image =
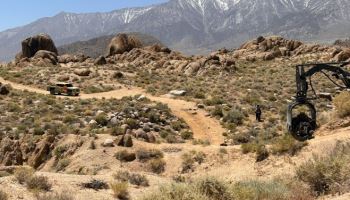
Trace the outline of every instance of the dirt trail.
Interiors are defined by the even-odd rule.
[[[174,99],[164,96],[160,97],[156,97],[146,93],[145,91],[139,88],[123,88],[121,89],[102,93],[86,94],[82,94],[78,97],[67,97],[70,98],[75,98],[88,99],[95,98],[99,99],[106,98],[106,99],[111,98],[121,99],[123,97],[127,96],[131,96],[140,94],[145,96],[153,101],[161,102],[162,103],[167,104],[174,114],[175,115],[180,118],[183,118],[190,127],[193,132],[196,139],[209,140],[211,144],[218,145],[224,142],[224,138],[222,134],[226,131],[225,130],[218,121],[212,118],[207,117],[207,113],[203,110],[197,110],[197,114],[193,114],[188,110],[191,108],[195,108],[196,104],[195,103],[182,100]],[[0,82],[6,84],[10,84],[14,89],[21,90],[25,90],[36,93],[48,95],[49,93],[44,90],[11,82],[4,79],[0,77]]]

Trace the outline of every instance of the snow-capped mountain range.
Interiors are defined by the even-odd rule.
[[[28,36],[43,32],[51,35],[58,46],[80,40],[85,40],[104,35],[108,35],[120,32],[142,32],[158,38],[165,44],[178,50],[187,50],[187,52],[195,52],[222,47],[233,47],[238,45],[243,41],[259,35],[265,35],[276,34],[291,38],[313,41],[330,42],[350,35],[350,0],[345,0],[171,0],[165,3],[141,8],[132,8],[117,10],[106,13],[96,13],[78,14],[62,12],[55,16],[40,19],[28,25],[0,32],[0,60],[10,60],[20,48],[20,41]]]

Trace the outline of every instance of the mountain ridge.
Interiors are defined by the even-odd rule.
[[[78,41],[88,40],[97,37],[115,34],[121,32],[139,32],[151,35],[161,40],[166,45],[177,50],[193,53],[220,48],[224,46],[229,48],[236,47],[244,41],[259,35],[279,35],[289,38],[310,41],[332,42],[338,39],[349,37],[350,28],[350,2],[345,0],[334,1],[330,0],[249,0],[245,1],[237,0],[171,0],[161,4],[135,8],[126,8],[103,13],[82,13],[78,14],[62,12],[52,17],[46,17],[24,26],[0,32],[0,60],[11,60],[20,48],[20,41],[29,36],[44,32],[52,36],[57,45],[60,46]]]

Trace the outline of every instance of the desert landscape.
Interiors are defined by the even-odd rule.
[[[251,37],[235,48],[222,47],[205,54],[201,53],[190,55],[167,46],[167,42],[145,33],[131,32],[109,34],[86,41],[77,41],[71,44],[56,45],[55,38],[46,33],[34,34],[17,42],[21,49],[12,60],[0,62],[0,200],[107,200],[111,199],[170,200],[309,200],[317,199],[336,200],[350,200],[350,95],[347,83],[348,77],[339,77],[339,68],[333,74],[324,70],[307,79],[307,90],[317,111],[317,129],[307,132],[314,136],[302,141],[294,138],[287,126],[287,107],[298,99],[299,84],[296,79],[296,66],[311,63],[330,63],[350,72],[350,56],[349,39],[338,39],[331,43],[313,42],[273,34]],[[256,121],[256,105],[261,105],[262,121]],[[296,110],[302,114],[307,111],[304,106]],[[342,79],[346,86],[342,88]]]

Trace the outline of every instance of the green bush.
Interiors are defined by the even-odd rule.
[[[287,153],[292,156],[293,156],[299,152],[300,150],[306,146],[307,146],[307,142],[302,142],[295,140],[290,134],[286,134],[283,136],[278,138],[272,143],[271,150],[273,154],[283,154]]]
[[[166,162],[161,158],[157,158],[159,159],[154,159],[149,161],[149,165],[152,172],[158,174],[160,174],[164,172],[165,170]]]
[[[120,150],[122,151],[117,151],[119,152],[115,153],[114,157],[120,161],[123,162],[131,162],[135,160],[136,158],[136,154],[132,152],[130,152],[126,150]]]
[[[69,165],[71,161],[68,159],[67,158],[59,160],[56,166],[56,170],[59,171],[63,171],[68,165],[69,167]]]
[[[164,155],[163,152],[157,149],[139,149],[138,151],[137,149],[136,156],[141,162],[145,162],[152,159],[156,159],[163,158]]]
[[[222,109],[222,107],[220,106],[215,106],[215,108],[211,111],[211,115],[217,117],[223,117],[224,115]]]
[[[182,132],[181,133],[181,138],[185,140],[193,139],[193,133],[190,131],[184,131]]]
[[[128,182],[133,185],[142,186],[146,187],[149,186],[149,182],[146,176],[139,174],[134,173],[130,173],[126,171],[118,171],[114,176],[115,179],[122,182]]]
[[[107,115],[103,113],[99,114],[98,116],[96,116],[95,120],[99,125],[103,126],[107,126],[108,122],[107,117]]]
[[[223,182],[213,178],[207,178],[202,180],[201,180],[197,183],[197,187],[198,187],[200,193],[205,195],[206,196],[211,199],[225,200],[229,200],[232,199],[230,192],[228,190],[227,184]]]
[[[243,113],[241,111],[237,110],[234,109],[234,110],[229,111],[224,117],[224,119],[223,117],[224,122],[231,123],[233,123],[237,125],[241,125],[243,123],[244,117]]]

